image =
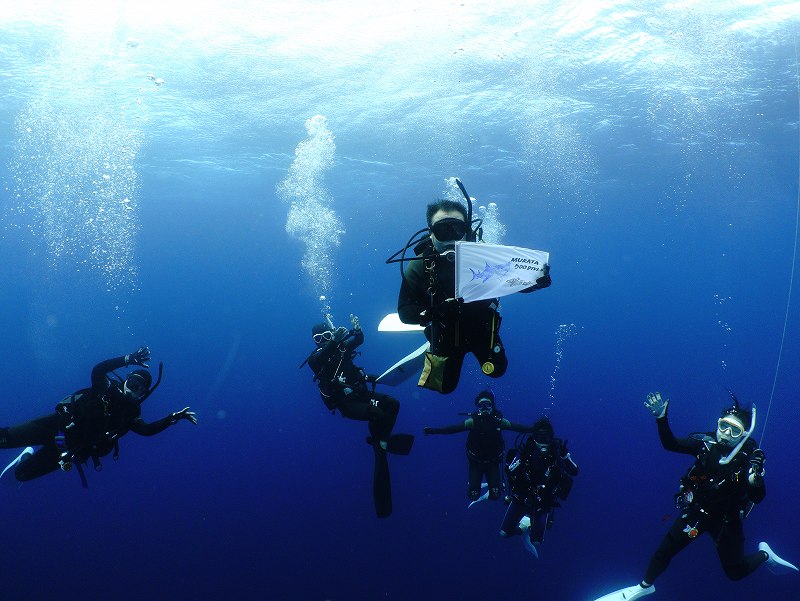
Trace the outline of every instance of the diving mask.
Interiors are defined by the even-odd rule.
[[[732,416],[725,416],[718,419],[717,438],[718,442],[734,442],[743,436],[745,432],[744,425],[736,418]]]
[[[455,218],[445,218],[431,225],[429,229],[432,235],[440,242],[450,242],[463,239],[466,235],[467,231],[467,225],[463,220]]]
[[[333,338],[333,332],[329,330],[319,333],[313,335],[313,340],[318,346],[324,342],[330,342]]]
[[[493,412],[493,404],[490,399],[484,399],[479,400],[477,404],[478,408],[480,414],[487,414]]]
[[[550,444],[553,440],[551,433],[546,430],[542,429],[533,432],[532,437],[537,446],[542,450],[548,448]]]
[[[147,385],[143,378],[136,374],[131,374],[123,383],[123,392],[124,394],[138,398],[142,396],[147,391]]]

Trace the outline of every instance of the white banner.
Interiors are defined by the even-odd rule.
[[[455,296],[467,302],[505,296],[535,285],[537,279],[543,275],[544,266],[549,263],[549,252],[518,247],[470,242],[457,241],[455,266],[456,270],[456,285]]]

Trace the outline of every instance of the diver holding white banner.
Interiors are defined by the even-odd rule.
[[[386,261],[401,263],[402,283],[398,300],[398,313],[402,323],[423,325],[430,347],[418,385],[446,394],[456,389],[465,355],[470,352],[477,358],[485,375],[496,379],[505,373],[508,362],[499,332],[501,321],[498,297],[515,292],[530,292],[550,286],[549,253],[481,243],[481,220],[473,224],[471,200],[460,181],[456,179],[457,184],[467,200],[467,205],[451,200],[439,200],[427,206],[427,227],[415,233],[403,249]],[[405,254],[412,247],[416,256],[407,258]],[[457,275],[459,268],[464,272]]]

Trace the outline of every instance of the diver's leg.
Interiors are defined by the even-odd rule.
[[[337,401],[336,407],[343,417],[357,421],[367,421],[369,431],[371,436],[367,441],[371,444],[375,444],[383,441],[385,450],[385,444],[388,437],[385,433],[385,426],[381,429],[381,423],[376,418],[376,410],[372,405],[369,396],[359,394],[354,392],[340,400]]]
[[[468,497],[470,501],[477,501],[481,495],[481,485],[483,477],[483,466],[478,462],[468,457]]]
[[[500,535],[506,537],[518,535],[522,533],[521,529],[519,527],[519,522],[526,513],[526,507],[519,501],[513,498],[508,507],[503,521],[501,525]]]
[[[768,559],[767,555],[762,550],[745,557],[744,553],[744,534],[741,520],[734,518],[722,525],[721,531],[715,539],[716,549],[726,576],[732,580],[737,581],[747,576]]]
[[[460,333],[464,325],[459,319],[443,322],[435,322],[425,331],[430,343],[430,352],[426,357],[425,367],[418,385],[446,394],[453,392],[457,386],[465,354],[468,350],[466,343]]]
[[[489,499],[491,500],[495,500],[499,498],[502,492],[502,481],[500,469],[500,462],[498,461],[486,465],[485,468],[486,479],[488,487]]]
[[[382,440],[387,441],[393,429],[399,412],[400,406],[399,401],[388,395],[379,393],[374,393],[370,399],[370,422],[375,424],[373,434],[378,436]]]
[[[460,349],[455,349],[448,355],[444,365],[441,389],[441,394],[449,394],[455,390],[459,381],[465,355],[464,350]]]
[[[497,331],[495,331],[493,336],[491,331],[492,323],[484,324],[484,330],[475,332],[473,337],[470,341],[470,350],[476,358],[481,366],[483,373],[490,377],[498,378],[505,374],[508,366],[508,360],[506,354],[504,345]]]
[[[652,557],[645,574],[643,581],[643,585],[652,585],[657,577],[667,568],[672,558],[692,542],[695,538],[691,538],[683,531],[687,524],[683,517],[679,517],[672,525]]]
[[[529,532],[530,541],[534,544],[542,544],[548,519],[551,510],[538,509],[535,513],[531,515],[531,526]]]
[[[389,517],[392,512],[392,499],[389,466],[386,451],[375,445],[374,450],[373,494],[377,517],[382,518]]]
[[[390,411],[394,408],[390,402],[386,403],[387,413],[378,408],[377,403],[373,404],[371,395],[354,393],[348,396],[355,398],[338,406],[344,417],[361,421],[367,420],[371,438],[367,440],[372,446],[374,451],[373,496],[377,518],[389,517],[392,512],[392,501],[390,475],[387,453],[389,434],[396,418],[397,413]]]
[[[344,417],[359,421],[368,421],[368,427],[372,437],[367,441],[372,444],[374,451],[373,494],[377,516],[382,518],[391,515],[392,511],[391,489],[389,469],[387,457],[388,434],[396,418],[396,413],[385,421],[376,418],[377,414],[384,418],[383,412],[376,413],[377,408],[373,406],[371,395],[354,392],[337,402],[336,407]],[[386,407],[392,407],[389,402]]]
[[[377,441],[383,449],[393,454],[402,455],[408,455],[411,451],[415,437],[411,434],[392,434],[396,422],[400,406],[400,402],[388,395],[382,394],[373,394],[370,399],[370,419],[369,426],[373,445]]]
[[[0,428],[0,448],[12,448],[46,444],[53,441],[59,430],[59,416],[53,412],[53,414],[37,418],[21,424],[5,428]]]
[[[15,476],[18,481],[22,482],[31,480],[52,472],[59,469],[60,450],[56,446],[54,440],[43,446],[31,455],[23,457],[15,469]]]
[[[336,401],[336,407],[343,417],[358,421],[369,421],[371,418],[371,406],[368,399],[354,392]]]
[[[495,348],[499,347],[499,352],[493,352],[493,356],[494,372],[489,376],[496,378],[500,377],[505,374],[508,366],[508,360],[506,354],[505,347],[498,333],[495,333]]]

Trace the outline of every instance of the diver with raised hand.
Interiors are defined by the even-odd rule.
[[[428,229],[418,231],[402,252],[404,257],[397,259],[398,252],[386,262],[402,262],[402,282],[398,299],[398,315],[403,323],[424,326],[430,347],[418,385],[446,394],[456,389],[466,353],[472,353],[480,363],[483,374],[493,378],[499,378],[505,373],[508,363],[504,346],[499,333],[501,322],[498,298],[461,302],[455,298],[455,242],[460,241],[474,242],[480,239],[480,222],[473,230],[470,200],[460,181],[455,180],[467,200],[468,206],[452,200],[439,200],[428,205],[426,213]],[[533,286],[520,291],[529,292],[548,287],[551,283],[548,265]],[[405,251],[414,243],[415,258],[405,258]],[[422,239],[416,237],[424,232]]]
[[[163,366],[159,367],[159,378],[151,388],[152,377],[149,371],[150,351],[148,347],[141,347],[135,352],[98,363],[91,371],[91,387],[80,390],[64,398],[56,407],[54,413],[17,425],[0,429],[0,448],[26,447],[23,452],[0,473],[0,477],[13,468],[17,481],[28,481],[59,469],[68,471],[75,465],[85,488],[87,483],[82,466],[91,459],[97,472],[102,468],[100,458],[112,452],[115,460],[119,457],[119,439],[130,431],[143,436],[153,436],[184,419],[197,425],[196,415],[186,407],[152,423],[144,422],[141,417],[141,405],[159,385]],[[145,368],[132,370],[123,378],[116,375],[115,370],[130,366]],[[34,452],[33,445],[42,446]]]
[[[375,392],[375,380],[353,362],[357,353],[356,349],[364,342],[364,335],[357,317],[350,315],[352,328],[334,327],[330,316],[326,314],[326,322],[313,325],[312,338],[316,347],[301,367],[307,362],[314,374],[314,378],[325,406],[333,413],[337,411],[345,418],[368,422],[370,437],[366,440],[374,449],[375,459],[373,485],[373,494],[378,517],[388,517],[392,512],[391,488],[387,452],[404,456],[410,452],[414,439],[413,434],[391,434],[400,409],[399,401],[388,395]]]
[[[495,406],[495,395],[489,388],[478,393],[474,400],[476,411],[466,414],[468,418],[456,424],[439,428],[424,427],[424,435],[452,434],[469,431],[466,442],[466,451],[468,462],[468,484],[467,495],[472,504],[481,498],[481,490],[484,477],[488,488],[486,497],[490,500],[497,500],[503,492],[501,466],[505,445],[501,431],[506,430],[523,433],[532,432],[532,427],[514,423],[503,417],[503,413]]]
[[[766,542],[759,543],[757,552],[745,556],[743,521],[754,504],[760,503],[765,497],[764,469],[765,455],[752,436],[756,419],[756,407],[744,408],[731,392],[733,404],[723,410],[717,422],[716,432],[692,433],[686,438],[676,438],[670,428],[667,415],[669,401],[656,392],[648,394],[644,404],[655,416],[661,444],[666,450],[695,456],[695,461],[681,481],[675,501],[680,513],[651,559],[641,583],[606,595],[597,601],[633,600],[655,592],[654,581],[668,566],[672,558],[702,534],[709,533],[714,541],[725,574],[732,580],[741,580],[763,564],[775,573],[797,572],[797,567],[777,556]]]

